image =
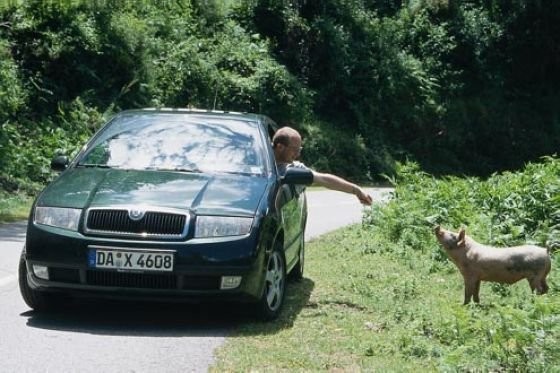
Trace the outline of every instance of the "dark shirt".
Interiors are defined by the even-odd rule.
[[[288,167],[297,167],[301,168],[310,169],[301,162],[297,161],[295,161],[291,163],[277,163],[277,169],[280,176],[284,175]]]
[[[282,176],[286,173],[286,170],[290,167],[295,167],[307,169],[311,169],[301,162],[297,161],[295,161],[291,163],[277,163],[277,167],[278,173],[281,177]],[[294,192],[298,195],[305,191],[306,186],[304,185],[294,185]]]

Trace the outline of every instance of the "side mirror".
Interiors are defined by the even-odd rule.
[[[311,185],[313,182],[313,173],[311,170],[304,168],[292,167],[288,167],[285,174],[281,179],[281,183],[284,184],[307,185]]]
[[[51,169],[59,172],[63,171],[67,168],[69,164],[69,160],[67,156],[63,155],[58,155],[53,158],[51,162]]]

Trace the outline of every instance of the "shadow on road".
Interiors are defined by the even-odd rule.
[[[0,224],[0,241],[15,242],[24,242],[26,233],[27,221],[17,221],[19,222],[8,223],[4,223]]]
[[[224,337],[231,334],[236,334],[236,328],[253,323],[254,334],[269,334],[291,326],[296,317],[305,306],[313,288],[313,282],[308,278],[296,283],[288,283],[285,305],[280,317],[272,322],[256,322],[250,305],[220,302],[188,303],[153,303],[130,301],[79,299],[69,300],[59,309],[47,312],[26,311],[20,315],[27,318],[27,326],[35,328],[103,335],[165,337]]]

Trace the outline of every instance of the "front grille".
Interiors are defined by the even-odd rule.
[[[49,280],[58,282],[71,283],[80,283],[79,269],[58,268],[54,267],[49,267]]]
[[[115,287],[168,290],[178,289],[179,277],[171,274],[157,274],[135,273],[95,270],[88,270],[86,274],[86,281],[88,285]],[[220,276],[182,276],[183,283],[180,289],[185,290],[218,290],[220,283]]]
[[[86,276],[88,286],[89,285],[132,288],[155,289],[177,289],[177,278],[175,275],[165,274],[126,273],[109,271],[96,271],[88,270]]]
[[[141,236],[154,236],[174,238],[183,237],[186,233],[188,215],[184,213],[178,213],[154,211],[146,211],[143,217],[138,220],[130,219],[129,209],[90,209],[86,221],[86,233],[94,233]]]

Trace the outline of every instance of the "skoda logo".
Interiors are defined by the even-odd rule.
[[[130,219],[134,221],[138,221],[142,219],[144,216],[146,212],[144,210],[138,209],[132,209],[128,211],[128,215]]]

